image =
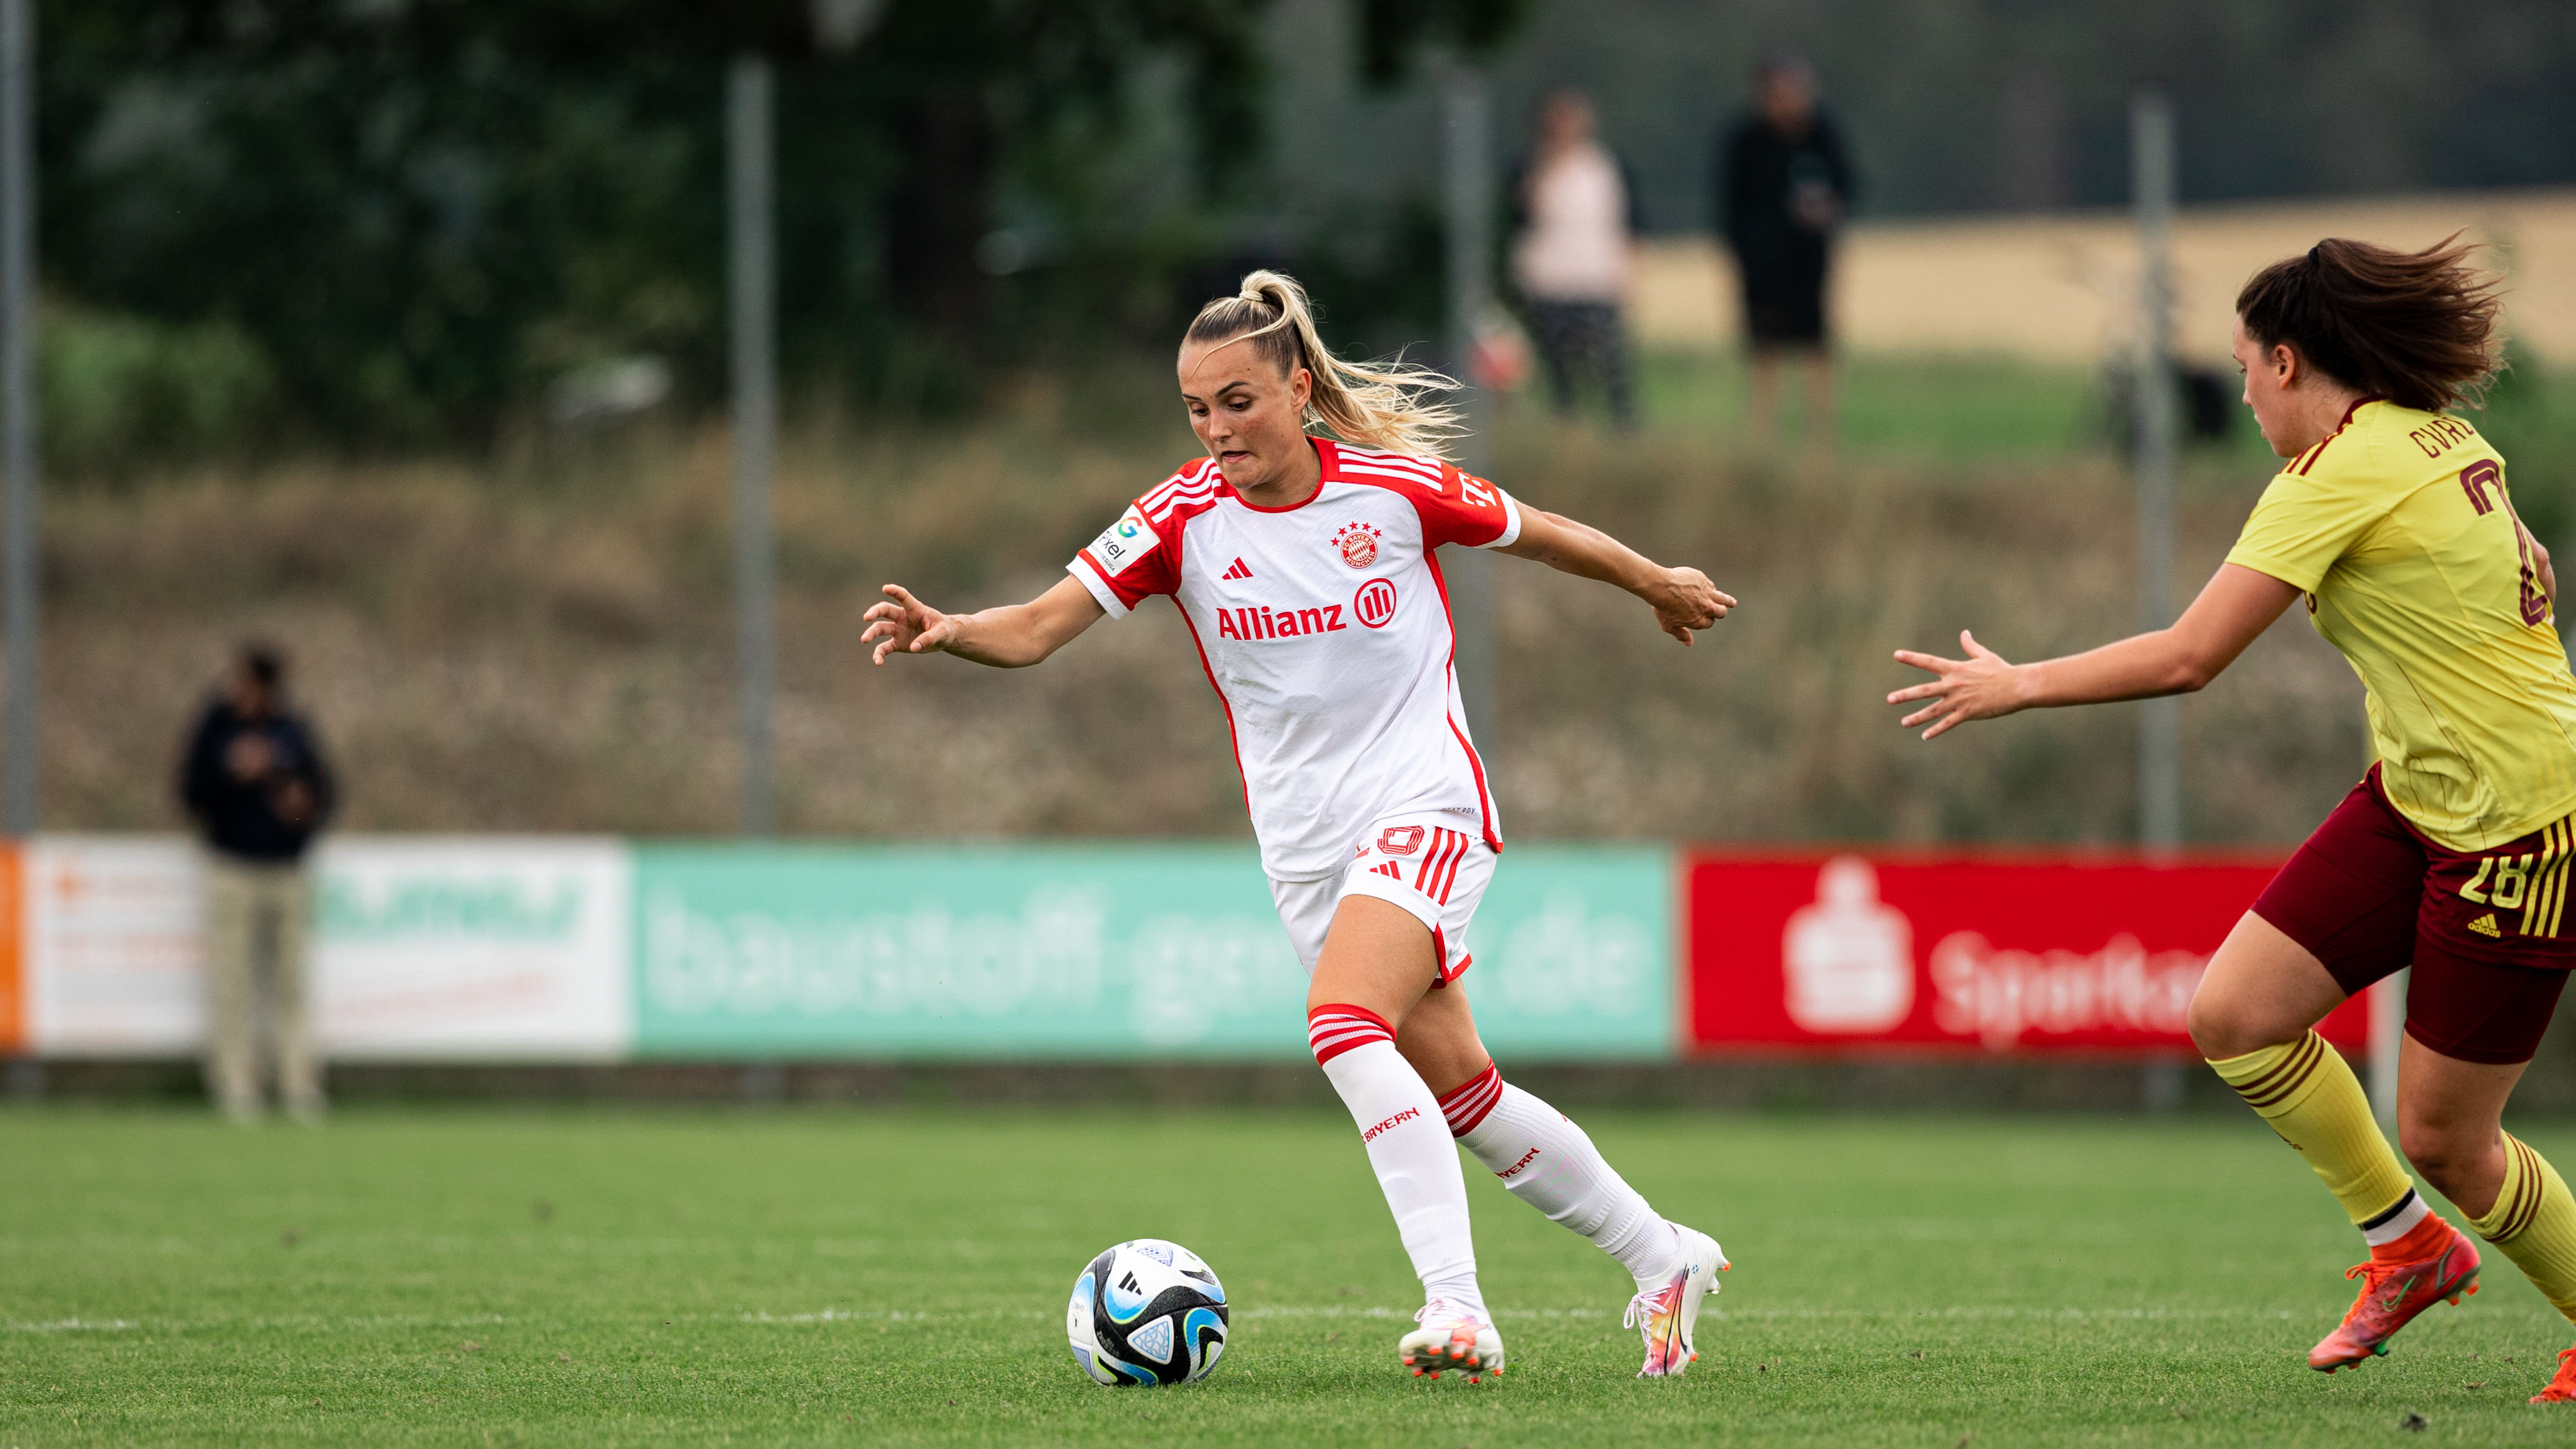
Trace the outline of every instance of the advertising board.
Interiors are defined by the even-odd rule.
[[[1296,1059],[1305,1056],[1305,977],[1278,922],[1256,855],[1247,847],[636,847],[637,1049],[646,1056],[949,1057]],[[1488,1045],[1517,1059],[1667,1057],[1674,1037],[1668,858],[1660,851],[1512,850],[1472,926],[1470,989]]]
[[[613,837],[348,837],[331,839],[315,853],[313,960],[318,1031],[335,1058],[607,1060],[624,1056],[633,1036],[628,846]]]
[[[2136,859],[1930,859],[1848,853],[1819,855],[1700,853],[1686,865],[1690,1046],[1701,1051],[1751,1047],[1846,1051],[1951,1049],[1982,1053],[2105,1052],[2197,1056],[2185,1029],[2187,1005],[2211,955],[2269,879],[2277,863],[2249,860],[2154,863]],[[2358,998],[2333,1013],[2319,1030],[2349,1054],[2369,1049],[2368,1005]]]
[[[186,841],[166,837],[44,835],[23,846],[22,915],[16,924],[25,966],[25,1035],[29,1050],[49,1057],[184,1056],[198,1050],[203,1034],[200,940],[201,900],[196,857]]]
[[[325,1053],[336,1058],[584,1060],[622,1057],[632,1039],[627,846],[610,838],[346,837],[330,839],[314,853],[309,970],[316,1025]],[[205,1039],[201,859],[195,847],[178,837],[43,835],[9,852],[0,887],[0,1047],[56,1057],[183,1056],[198,1053]]]
[[[629,1058],[1301,1060],[1305,985],[1248,846],[653,845],[603,838],[337,837],[317,852],[312,945],[316,1019],[327,1054],[343,1059],[571,1061]],[[2189,1055],[2184,1013],[2207,959],[2270,875],[2265,860],[2045,859],[1517,846],[1505,855],[1472,929],[1469,991],[1484,1038],[1504,1062],[1658,1060],[1688,1050]],[[181,838],[56,835],[0,849],[0,1049],[59,1057],[193,1054],[203,1041],[199,857]],[[2329,1040],[2359,1055],[2370,1042],[2366,1007],[2354,1002],[2324,1024]]]
[[[24,855],[17,841],[0,839],[0,1056],[17,1055],[28,1050],[25,1003],[27,972],[23,922]]]

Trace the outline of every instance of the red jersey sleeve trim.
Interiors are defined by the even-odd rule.
[[[1471,483],[1490,491],[1499,502],[1504,516],[1504,524],[1501,532],[1488,541],[1470,546],[1487,549],[1505,548],[1518,540],[1522,527],[1522,517],[1516,503],[1506,490],[1488,480],[1453,469],[1458,476],[1462,497]]]
[[[1451,542],[1478,548],[1500,548],[1518,540],[1522,524],[1518,507],[1503,489],[1444,460],[1341,446],[1328,455],[1328,480],[1384,488],[1404,496],[1415,508],[1428,548]]]
[[[1185,466],[1132,503],[1109,528],[1079,552],[1068,567],[1113,617],[1124,617],[1151,595],[1176,593],[1180,585],[1183,533],[1188,519],[1212,506],[1224,487],[1213,459],[1203,458]]]
[[[1112,619],[1122,618],[1132,612],[1133,606],[1125,600],[1084,549],[1068,564],[1067,571],[1084,585]]]

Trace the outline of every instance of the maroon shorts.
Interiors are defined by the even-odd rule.
[[[2532,1059],[2576,956],[2576,915],[2566,908],[2576,844],[2568,821],[2557,822],[2494,850],[2457,852],[2423,837],[2388,801],[2377,764],[2266,886],[2252,910],[2316,956],[2348,994],[2411,964],[2405,1031],[2428,1049],[2455,1059],[2490,1064],[2517,1064]]]

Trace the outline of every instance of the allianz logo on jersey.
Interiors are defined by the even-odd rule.
[[[1219,638],[1254,640],[1287,638],[1345,630],[1349,626],[1343,621],[1344,606],[1336,604],[1315,608],[1273,608],[1261,606],[1217,610]]]
[[[1292,638],[1346,630],[1345,605],[1336,604],[1301,608],[1258,606],[1216,609],[1219,638],[1252,641]],[[1360,623],[1371,629],[1384,628],[1395,616],[1398,600],[1396,586],[1387,579],[1372,579],[1359,586],[1347,611]]]

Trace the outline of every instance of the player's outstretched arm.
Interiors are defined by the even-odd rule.
[[[1001,606],[966,615],[944,614],[922,603],[899,585],[882,586],[888,600],[871,606],[864,616],[869,622],[860,642],[876,644],[871,661],[880,667],[890,654],[944,652],[996,667],[1023,667],[1041,662],[1105,615],[1105,610],[1080,581],[1069,576],[1028,604]]]
[[[1722,592],[1698,569],[1662,567],[1597,529],[1570,519],[1521,505],[1521,532],[1514,542],[1495,551],[1541,562],[1564,572],[1616,585],[1638,596],[1654,609],[1658,626],[1686,646],[1693,642],[1693,630],[1709,628],[1738,604],[1736,599]]]
[[[2024,665],[2012,665],[1962,631],[1961,642],[1969,657],[1959,661],[1900,649],[1897,661],[1936,674],[1936,680],[1889,693],[1890,705],[1929,701],[1900,720],[1905,728],[1928,723],[1922,736],[1928,740],[1970,720],[2003,716],[2025,709],[2153,697],[2197,691],[2217,676],[2299,596],[2293,585],[2241,565],[2225,564],[2175,625],[2071,656]]]

